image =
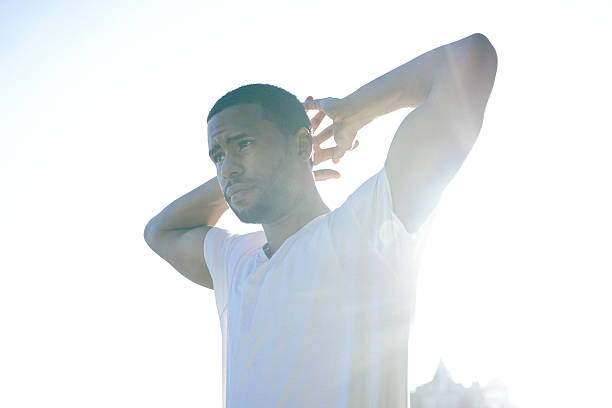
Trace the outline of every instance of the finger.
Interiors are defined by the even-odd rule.
[[[313,171],[315,181],[321,181],[329,179],[336,179],[340,178],[340,173],[334,170],[328,169],[320,169],[322,170],[317,170]]]
[[[332,157],[333,152],[334,148],[329,148],[325,149],[319,149],[315,150],[315,152],[313,160],[313,165],[316,165],[320,163],[331,159]]]
[[[320,111],[311,119],[310,120],[312,128],[312,132],[315,132],[316,130],[319,126],[321,122],[324,118],[325,116],[325,112],[321,111]]]
[[[337,164],[339,161],[344,155],[347,149],[344,149],[346,148],[339,146],[337,146],[333,148],[332,155],[332,159],[333,163]]]
[[[306,110],[306,104],[311,102],[315,99],[311,96],[308,96],[302,104],[303,104],[305,108]]]
[[[314,100],[311,96],[307,98],[306,99],[303,103],[305,110],[321,109],[319,109],[319,104],[318,100]]]
[[[354,145],[349,149],[344,149],[343,147],[337,146],[333,148],[327,149],[328,150],[333,150],[329,153],[331,153],[331,158],[333,162],[333,163],[337,164],[347,151],[352,151],[358,147],[359,145],[359,141],[355,141]]]
[[[334,132],[334,128],[333,124],[327,127],[317,135],[313,138],[313,143],[317,145],[319,145],[333,136]]]

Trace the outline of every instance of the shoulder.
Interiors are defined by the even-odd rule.
[[[385,166],[358,187],[337,210],[338,218],[346,220],[344,224],[351,235],[344,234],[347,238],[366,242],[370,247],[379,249],[391,246],[400,246],[404,243],[413,243],[416,234],[407,230],[395,212],[390,184]]]
[[[336,211],[349,211],[359,218],[364,216],[371,215],[387,207],[390,209],[392,208],[392,199],[386,170],[384,166],[383,168],[370,177],[357,188],[354,192],[350,194],[346,200]]]
[[[218,266],[220,263],[225,264],[229,259],[242,257],[260,249],[266,242],[265,234],[261,231],[257,231],[245,234],[236,234],[224,229],[216,227],[212,227],[206,235],[204,242],[204,247],[205,259]],[[213,267],[214,265],[209,265],[209,267]]]

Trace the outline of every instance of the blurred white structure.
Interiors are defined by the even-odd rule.
[[[473,383],[471,387],[467,388],[460,384],[454,382],[449,372],[441,360],[434,376],[430,382],[417,387],[411,394],[410,403],[410,408],[513,408],[508,399],[508,392],[505,386],[500,382],[493,382],[485,387],[481,387],[477,382]]]

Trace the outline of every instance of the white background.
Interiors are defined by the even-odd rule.
[[[217,407],[221,405],[221,337],[213,291],[188,282],[148,248],[141,236],[146,222],[170,202],[215,175],[206,153],[205,117],[215,100],[231,89],[252,82],[272,83],[304,97],[344,96],[365,83],[428,50],[476,32],[485,33],[496,48],[500,64],[478,143],[439,204],[423,254],[409,371],[411,389],[430,380],[441,358],[459,383],[501,381],[509,387],[511,401],[521,407],[609,406],[609,372],[611,363],[610,292],[610,174],[611,6],[607,1],[573,2],[405,2],[285,2],[271,0],[255,2],[37,2],[1,1],[0,7],[0,168],[2,192],[0,206],[0,407]],[[381,166],[394,131],[408,111],[400,111],[374,121],[358,134],[361,146],[337,165],[343,179],[319,184],[323,199],[333,208]],[[229,212],[220,225],[243,231]]]

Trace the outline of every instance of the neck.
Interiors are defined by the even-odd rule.
[[[323,214],[329,213],[330,209],[324,204],[315,187],[314,191],[310,191],[305,197],[297,202],[295,207],[289,212],[272,223],[262,224],[271,252],[272,253],[276,252],[285,241],[288,238],[294,234],[302,227],[315,218]]]

